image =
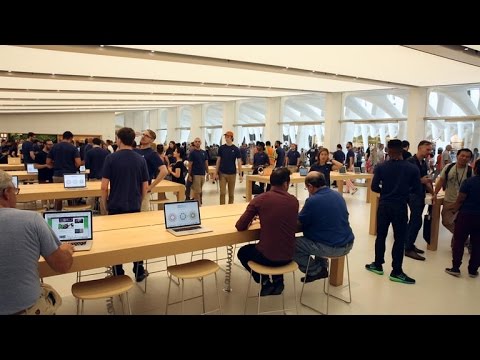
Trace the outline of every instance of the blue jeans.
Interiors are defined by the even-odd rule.
[[[323,256],[342,256],[349,253],[353,246],[353,241],[344,245],[336,247],[322,243],[313,241],[303,236],[296,238],[296,250],[294,259],[299,266],[300,271],[305,273],[310,255],[314,255],[315,257],[314,261],[310,261],[309,270],[308,275],[313,276],[318,275],[323,268],[328,268],[328,260]]]
[[[408,233],[407,238],[405,244],[405,251],[414,250],[415,243],[418,233],[422,226],[422,220],[423,212],[425,205],[425,197],[419,196],[415,194],[409,194],[408,205],[410,209],[410,218],[408,224]]]

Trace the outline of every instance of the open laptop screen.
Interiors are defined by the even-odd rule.
[[[165,225],[167,229],[188,226],[197,225],[201,225],[199,206],[197,201],[187,201],[186,202],[182,202],[166,203],[164,206]]]
[[[86,187],[86,178],[85,174],[64,174],[64,186],[66,189],[71,188],[82,188]]]
[[[83,211],[67,212],[45,212],[44,215],[45,220],[52,230],[57,236],[60,241],[85,240],[91,240],[93,235],[92,224],[92,211]]]
[[[38,174],[38,169],[35,168],[33,163],[28,163],[27,166],[27,173],[32,174]]]
[[[18,176],[12,176],[12,182],[15,188],[18,188]]]

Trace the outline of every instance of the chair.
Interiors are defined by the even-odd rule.
[[[298,315],[298,308],[296,298],[295,272],[298,268],[298,264],[294,261],[292,261],[288,264],[283,266],[275,267],[271,267],[259,264],[253,261],[247,261],[252,273],[254,271],[258,273],[258,274],[270,276],[273,275],[283,275],[291,272],[293,279],[293,286],[295,301],[295,310]],[[260,297],[261,283],[259,283],[258,291],[258,295],[253,297],[258,297],[257,310],[257,314],[263,314],[281,311],[279,310],[270,311],[264,312],[260,312]],[[250,273],[250,275],[245,300],[244,314],[246,314],[248,295],[250,287],[252,277]],[[285,309],[285,296],[283,291],[282,294],[282,310],[285,315],[286,311],[291,309]]]
[[[208,314],[217,310],[222,314],[220,298],[217,281],[217,272],[220,268],[216,263],[210,260],[203,259],[192,262],[167,267],[167,271],[170,279],[168,288],[165,314],[168,314],[168,306],[181,302],[182,306],[181,309],[184,314],[184,301],[191,300],[202,296],[203,314],[207,314],[205,307],[204,280],[204,277],[208,275],[214,274],[218,301],[218,308],[208,312]],[[197,278],[201,279],[202,289],[202,294],[188,299],[184,299],[184,279],[195,279]],[[171,283],[172,281],[172,276],[174,276],[181,280],[181,300],[169,304]]]
[[[351,293],[350,275],[349,270],[348,254],[341,256],[337,257],[329,256],[323,256],[331,261],[329,261],[328,277],[324,278],[323,291],[327,296],[327,300],[326,311],[325,313],[303,302],[302,301],[303,292],[305,283],[303,283],[300,296],[300,303],[305,306],[321,314],[328,315],[329,303],[329,298],[333,297],[346,303],[350,304],[352,300]],[[342,287],[341,289],[348,287],[349,295],[348,300],[334,295],[330,294],[330,278],[331,272],[332,262],[340,260],[345,257],[346,259],[346,263],[348,284]],[[308,269],[313,256],[310,256],[308,261],[306,270],[306,274],[308,274]]]
[[[95,300],[99,299],[112,298],[115,296],[119,296],[122,303],[122,309],[125,315],[125,305],[123,302],[122,295],[126,294],[126,306],[127,304],[129,314],[131,315],[131,310],[128,297],[128,292],[133,286],[133,281],[129,276],[125,275],[113,276],[101,279],[82,282],[78,282],[72,285],[71,292],[76,299],[81,300],[81,311],[77,306],[77,314],[83,314],[84,310],[84,300]]]

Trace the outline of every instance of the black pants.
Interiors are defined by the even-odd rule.
[[[423,212],[425,205],[425,196],[420,196],[413,194],[409,195],[408,205],[410,209],[410,218],[408,224],[408,233],[405,244],[405,251],[414,250],[415,243],[418,233],[422,226],[422,220]]]
[[[242,264],[248,271],[252,273],[253,278],[256,283],[260,283],[260,274],[250,270],[252,269],[248,265],[248,261],[253,261],[259,264],[267,266],[276,267],[283,266],[289,264],[292,260],[282,261],[273,261],[268,259],[261,253],[256,249],[256,244],[249,244],[242,247],[238,252],[237,256]],[[275,282],[283,282],[283,275],[272,275],[272,280]],[[263,275],[262,283],[268,280],[268,276]]]
[[[392,224],[394,235],[394,243],[392,249],[392,267],[395,274],[403,273],[402,267],[404,252],[405,241],[407,232],[407,223],[408,219],[407,212],[407,204],[381,203],[380,202],[377,213],[377,237],[375,243],[375,265],[381,265],[385,262],[384,257],[386,246],[386,239],[388,232],[389,225]]]

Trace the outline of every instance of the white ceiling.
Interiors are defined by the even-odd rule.
[[[335,46],[331,45],[311,46],[290,45],[280,46],[240,45],[232,46],[180,46],[144,45],[98,46],[0,46],[0,112],[83,111],[115,111],[156,108],[179,105],[229,101],[234,100],[298,95],[323,92],[345,92],[389,89],[475,83],[480,83],[480,67],[402,46]],[[465,45],[474,49],[476,45]]]

